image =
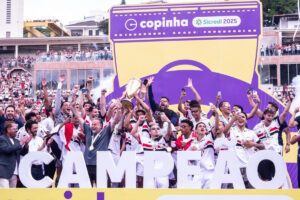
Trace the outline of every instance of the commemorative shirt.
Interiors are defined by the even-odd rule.
[[[280,124],[279,119],[278,117],[277,119],[272,121],[270,125],[268,127],[264,125],[264,121],[262,121],[254,127],[254,131],[258,137],[264,145],[266,150],[273,150],[279,153],[280,154],[282,154],[282,147],[279,143],[278,136],[280,128]]]

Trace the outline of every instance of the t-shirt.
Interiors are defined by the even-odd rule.
[[[96,165],[96,157],[97,151],[107,151],[108,149],[109,142],[112,135],[111,126],[112,125],[108,125],[106,128],[102,129],[99,136],[93,134],[91,128],[89,124],[84,123],[84,133],[86,137],[86,147],[84,152],[84,156],[86,164],[87,165]],[[92,140],[95,140],[93,144],[93,148],[91,149],[90,149],[92,142]]]

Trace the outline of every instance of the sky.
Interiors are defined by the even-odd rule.
[[[79,20],[83,20],[84,16],[88,16],[91,11],[99,10],[104,11],[108,11],[111,6],[120,4],[122,0],[24,0],[24,20],[31,20],[54,19],[58,19],[64,26],[70,23]],[[138,4],[144,2],[149,2],[149,0],[126,0],[126,4]],[[199,0],[167,0],[168,4],[169,3],[191,2],[195,1],[199,2]]]

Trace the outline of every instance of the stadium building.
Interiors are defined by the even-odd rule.
[[[84,85],[85,80],[87,80],[88,76],[94,76],[94,83],[93,87],[97,87],[104,78],[113,75],[113,67],[112,56],[110,53],[110,45],[107,36],[100,36],[96,37],[55,37],[33,38],[18,38],[0,39],[0,58],[34,57],[35,61],[34,67],[30,69],[24,69],[30,71],[33,77],[33,84],[35,89],[41,89],[41,80],[45,77],[50,84],[49,89],[56,89],[59,74],[66,74],[67,78],[66,84],[63,88],[72,89],[75,84]]]

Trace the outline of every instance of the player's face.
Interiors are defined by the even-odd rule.
[[[196,132],[198,136],[202,136],[206,135],[207,132],[206,125],[202,123],[200,123],[197,127]]]
[[[154,125],[152,126],[151,126],[150,130],[150,134],[153,139],[160,137],[161,135],[160,129],[158,125]]]

